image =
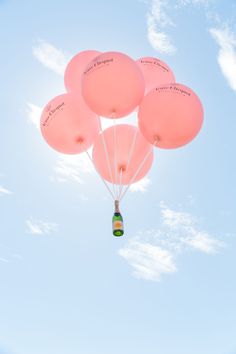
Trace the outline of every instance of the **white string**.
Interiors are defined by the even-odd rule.
[[[99,116],[100,126],[100,136],[102,136],[102,138],[103,146],[106,158],[106,160],[109,172],[110,178],[112,182],[113,192],[114,196],[116,195],[115,190],[113,176],[111,168],[111,163],[109,157],[106,143],[104,135],[102,130],[101,119]]]
[[[113,119],[113,134],[114,150],[114,163],[115,179],[115,194],[117,200],[118,198],[118,179],[117,172],[118,168],[117,163],[117,142],[116,125],[116,119]]]
[[[151,146],[150,149],[147,153],[144,158],[139,165],[135,173],[131,179],[129,183],[123,193],[120,198],[120,202],[121,201],[129,189],[131,185],[135,179],[145,163],[147,159],[152,152],[153,150]],[[156,145],[157,141],[155,141],[154,145]]]
[[[109,187],[109,186],[105,180],[99,172],[96,167],[93,161],[93,160],[89,154],[87,150],[85,151],[89,159],[93,165],[96,171],[100,177],[102,181],[111,195],[114,200],[115,200],[115,197]]]
[[[122,200],[125,195],[133,182],[137,176],[147,159],[151,153],[152,151],[152,149],[150,149],[140,164],[137,170],[136,171],[136,172],[131,179],[129,183],[121,196],[120,200]]]
[[[133,154],[136,141],[137,137],[138,129],[136,129],[135,134],[134,134],[132,143],[129,153],[129,155],[126,169],[128,170],[129,165],[131,160],[132,154]]]
[[[120,191],[119,195],[119,199],[117,200],[121,201],[121,196],[123,191],[124,185],[122,185]]]
[[[136,129],[134,134],[133,137],[132,143],[129,151],[128,159],[127,163],[126,170],[128,170],[131,160],[131,158],[133,154],[137,138],[138,130],[139,129]],[[121,200],[121,196],[123,191],[124,185],[122,185],[120,189],[119,194],[118,200]],[[120,185],[122,184],[121,182]]]
[[[123,167],[122,169],[121,167],[120,172],[119,184],[119,188],[118,199],[117,197],[118,201],[120,201],[120,199],[123,187],[122,182]]]

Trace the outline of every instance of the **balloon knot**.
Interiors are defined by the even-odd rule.
[[[157,143],[161,141],[161,139],[159,135],[155,135],[154,138],[154,143],[152,144],[157,145]]]
[[[119,172],[122,172],[120,171],[125,172],[126,170],[126,166],[125,165],[121,165],[120,167],[119,165]]]
[[[114,118],[116,118],[116,110],[114,107],[111,111],[111,113],[110,118],[116,119]]]
[[[80,137],[77,137],[76,140],[77,143],[82,144],[84,142],[84,138]]]

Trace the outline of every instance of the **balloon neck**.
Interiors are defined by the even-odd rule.
[[[116,117],[116,109],[114,109],[111,111],[110,118],[115,119]]]
[[[77,137],[76,140],[77,143],[80,144],[84,143],[84,139],[81,137]]]
[[[154,143],[153,143],[155,146],[159,143],[161,139],[159,135],[155,135],[154,138]]]
[[[119,201],[117,200],[115,200],[115,213],[120,213],[119,206]]]

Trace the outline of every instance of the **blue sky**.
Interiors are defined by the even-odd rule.
[[[101,1],[14,1],[2,0],[0,4],[0,59],[1,117],[0,140],[0,204],[1,212],[0,235],[0,354],[144,354],[236,354],[236,312],[235,308],[236,288],[235,190],[236,170],[235,166],[236,96],[236,1],[199,0]],[[205,112],[203,129],[192,143],[176,150],[155,150],[155,161],[149,175],[127,193],[121,207],[125,223],[125,237],[116,239],[111,234],[112,200],[90,164],[83,155],[69,157],[56,153],[44,142],[38,127],[42,107],[55,96],[64,92],[63,73],[68,60],[77,53],[86,49],[122,51],[135,59],[146,56],[158,57],[173,69],[177,81],[191,87],[201,99]]]

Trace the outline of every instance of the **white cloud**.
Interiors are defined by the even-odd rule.
[[[13,193],[9,190],[0,185],[0,196],[3,195],[9,195]]]
[[[173,256],[171,252],[160,247],[148,243],[136,241],[133,240],[129,242],[127,246],[119,250],[119,254],[128,261],[128,262],[134,269],[133,273],[135,277],[153,281],[159,281],[162,273],[172,273],[176,271],[176,266],[174,262]]]
[[[152,0],[151,7],[147,14],[147,21],[148,39],[153,48],[161,53],[172,54],[176,51],[176,47],[171,43],[171,38],[167,33],[162,30],[169,26],[173,26],[173,23],[168,14],[167,8],[169,4],[169,1],[161,0]]]
[[[46,67],[50,69],[56,73],[63,76],[64,74],[65,68],[67,64],[71,57],[71,56],[58,49],[49,43],[44,40],[39,40],[32,50],[33,50],[33,54],[37,60],[43,64]]]
[[[35,235],[40,235],[49,234],[56,231],[58,227],[58,224],[49,222],[45,222],[41,220],[31,218],[28,220],[26,220],[26,223],[28,230],[29,233]]]
[[[218,45],[219,49],[218,57],[217,59],[222,72],[230,87],[236,92],[236,34],[231,31],[228,27],[224,28],[210,28],[210,32],[212,36]]]
[[[171,27],[175,26],[175,22],[173,19],[173,14],[177,14],[177,10],[181,10],[184,6],[191,5],[201,5],[207,7],[210,1],[211,0],[178,0],[174,1],[168,0],[152,0],[151,3],[150,8],[147,14],[147,36],[149,42],[153,48],[161,53],[166,54],[174,54],[177,49],[173,42],[171,37],[168,33],[168,31]]]
[[[205,253],[216,253],[222,246],[223,248],[223,243],[209,235],[207,232],[201,231],[199,232],[195,230],[190,230],[190,236],[185,238],[183,241],[191,247],[196,249]]]
[[[192,5],[190,4],[197,5],[208,5],[210,1],[211,0],[178,0],[179,5],[181,6]]]
[[[40,119],[42,111],[42,108],[32,103],[27,103],[27,111],[28,121],[35,125],[35,126],[39,131],[40,127]]]
[[[0,244],[0,262],[4,263],[8,263],[18,261],[22,261],[23,259],[21,255],[17,253],[7,246]]]
[[[169,240],[171,237],[172,244],[175,245],[175,249],[183,250],[184,246],[188,246],[193,249],[207,253],[216,253],[222,246],[223,248],[223,243],[209,234],[209,233],[205,231],[199,230],[197,226],[198,220],[192,215],[190,213],[175,211],[169,208],[163,203],[161,203],[161,208],[162,222],[164,227],[166,227],[169,235]]]
[[[199,229],[197,219],[189,213],[176,211],[172,210],[163,203],[161,203],[161,224],[159,229],[154,229],[139,233],[137,236],[132,238],[123,248],[119,250],[119,255],[123,257],[133,269],[134,276],[145,280],[160,281],[163,274],[169,273],[173,273],[177,271],[177,267],[176,263],[178,258],[184,253],[194,250],[207,254],[214,254],[224,247],[224,243],[219,240],[205,231]]]
[[[51,178],[55,180],[59,182],[73,181],[82,184],[84,183],[84,179],[86,174],[90,174],[95,172],[93,166],[88,157],[85,153],[83,153],[79,155],[61,155],[59,156],[55,167],[54,168],[55,173],[56,171],[56,175]]]
[[[130,191],[133,192],[140,192],[144,193],[147,192],[148,188],[151,183],[151,181],[148,177],[144,177],[144,178],[137,182],[132,184],[130,187]]]
[[[193,218],[190,214],[183,212],[177,212],[168,208],[162,201],[161,204],[161,210],[162,220],[163,224],[171,229],[173,228],[178,229],[182,227],[189,227],[193,226],[194,222]]]

